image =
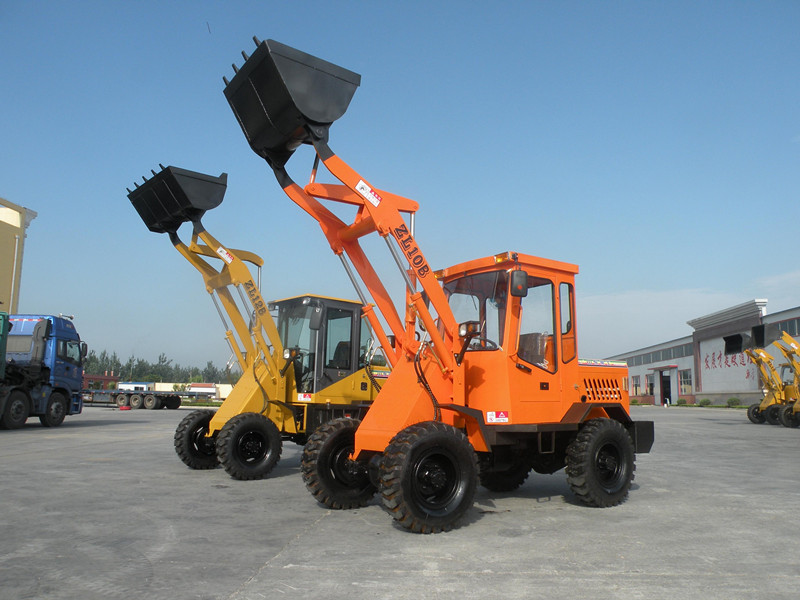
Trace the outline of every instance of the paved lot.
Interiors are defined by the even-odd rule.
[[[199,472],[186,469],[172,450],[172,433],[186,411],[122,411],[91,406],[56,430],[43,429],[35,418],[19,431],[0,431],[2,533],[0,537],[0,599],[217,599],[244,600],[287,597],[368,599],[387,598],[527,598],[797,599],[800,577],[797,508],[800,504],[800,430],[748,423],[743,410],[634,407],[634,418],[656,421],[656,444],[651,454],[638,456],[636,481],[628,502],[612,509],[592,509],[575,504],[562,472],[552,476],[534,475],[515,493],[491,494],[481,489],[465,526],[445,534],[422,537],[397,528],[376,502],[360,510],[330,511],[315,503],[304,487],[299,472],[300,447],[288,444],[271,479],[254,482],[232,481],[222,469]]]

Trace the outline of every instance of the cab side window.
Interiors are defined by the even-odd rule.
[[[521,299],[521,311],[518,350],[518,357],[522,360],[544,370],[552,373],[556,372],[557,364],[555,350],[555,339],[554,286],[551,281],[534,277],[528,277],[528,283],[529,287],[527,296]]]
[[[559,290],[561,315],[561,337],[562,359],[565,363],[569,362],[575,358],[577,353],[577,348],[574,321],[574,301],[573,286],[568,283],[560,283]]]

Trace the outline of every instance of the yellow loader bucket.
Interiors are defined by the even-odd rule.
[[[171,166],[165,167],[161,166],[159,174],[152,170],[153,176],[149,181],[145,177],[142,185],[136,183],[133,191],[127,190],[129,199],[149,230],[157,233],[174,232],[185,222],[198,222],[206,211],[214,208],[222,202],[227,187],[227,174],[223,173],[216,177]]]
[[[272,40],[260,41],[254,38],[257,48],[249,58],[243,51],[245,62],[241,68],[232,67],[237,72],[230,82],[223,78],[226,85],[224,93],[252,149],[274,166],[282,167],[297,147],[314,139],[326,139],[330,125],[344,114],[360,82],[360,75],[331,63]]]

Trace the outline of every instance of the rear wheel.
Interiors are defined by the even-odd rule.
[[[143,405],[143,399],[141,395],[137,394],[130,395],[129,404],[131,409],[141,409]]]
[[[115,398],[116,405],[119,407],[129,406],[129,397],[125,394],[118,394]]]
[[[341,418],[323,424],[310,437],[303,450],[301,466],[302,477],[307,488],[319,503],[333,509],[347,509],[365,506],[376,491],[370,480],[366,464],[351,460],[350,456],[354,449],[355,432],[361,422],[357,419]]]
[[[402,527],[418,533],[436,533],[452,529],[473,504],[478,478],[477,458],[472,446],[462,432],[451,426],[433,420],[410,426],[397,434],[386,449],[380,467],[380,490],[384,507]]]
[[[181,405],[181,398],[178,396],[170,396],[165,399],[165,405],[168,410],[173,410],[178,409]]]
[[[232,418],[221,429],[216,442],[216,449],[219,462],[232,478],[243,480],[261,479],[267,476],[280,459],[282,447],[280,432],[273,422],[260,413],[243,413]]]
[[[747,416],[750,421],[755,424],[763,424],[766,420],[765,416],[760,409],[760,403],[756,403],[749,406],[747,410]]]
[[[65,418],[68,406],[67,400],[63,394],[59,392],[52,392],[48,401],[45,414],[39,416],[40,423],[46,427],[55,427],[61,425]]]
[[[635,453],[631,438],[624,426],[616,421],[606,418],[590,420],[585,424],[567,450],[567,461],[566,470],[568,482],[572,490],[581,501],[588,505],[600,507],[614,506],[624,501],[627,496],[634,477],[635,463]]]
[[[800,414],[794,412],[794,405],[788,405],[783,407],[779,414],[780,422],[786,427],[793,428],[797,428],[800,424]]]
[[[780,412],[783,406],[778,404],[771,404],[763,413],[767,422],[772,425],[776,425],[780,424]]]
[[[17,429],[22,427],[25,423],[29,415],[30,407],[26,393],[20,390],[16,389],[11,391],[8,397],[0,425],[5,429]]]
[[[156,396],[148,394],[144,397],[143,402],[143,407],[146,409],[152,410],[161,408],[161,401]]]
[[[200,470],[216,468],[218,462],[214,438],[207,437],[210,421],[214,415],[213,411],[203,410],[190,412],[180,423],[174,435],[174,445],[176,452],[182,461],[190,468]]]

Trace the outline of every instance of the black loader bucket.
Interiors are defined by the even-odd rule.
[[[222,202],[227,187],[227,174],[223,173],[218,177],[208,175],[171,166],[165,167],[160,165],[162,170],[158,173],[153,172],[153,177],[149,180],[145,179],[143,185],[135,184],[136,188],[132,191],[128,188],[128,197],[149,230],[157,233],[176,232],[182,223],[199,220],[206,211],[214,208]]]
[[[360,82],[360,75],[333,64],[272,40],[260,42],[255,37],[256,51],[249,57],[243,52],[245,63],[237,72],[230,82],[223,78],[226,84],[224,93],[252,149],[274,166],[283,166],[297,147],[303,143],[311,143],[312,137],[326,140],[330,125],[344,114]]]

